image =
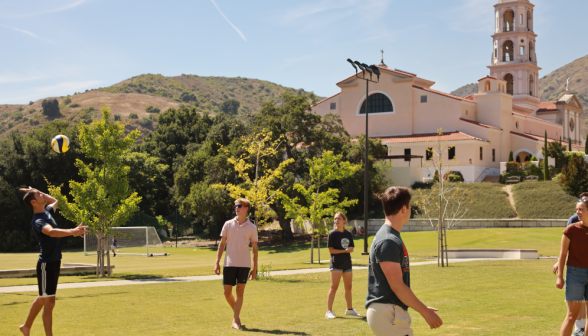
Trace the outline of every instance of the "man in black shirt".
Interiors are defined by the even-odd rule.
[[[29,312],[26,322],[20,326],[20,331],[25,335],[29,335],[33,322],[40,311],[43,307],[43,322],[46,335],[52,335],[52,312],[55,305],[55,298],[61,263],[61,245],[60,238],[68,236],[78,236],[87,234],[86,226],[80,225],[73,229],[59,229],[53,217],[58,203],[56,199],[33,188],[32,187],[19,189],[26,192],[23,200],[26,205],[33,209],[34,213],[32,221],[32,228],[39,242],[41,252],[37,266],[37,276],[39,291],[39,295],[34,301]]]
[[[410,204],[411,196],[409,188],[397,187],[389,187],[381,197],[386,220],[375,236],[370,249],[369,260],[368,289],[366,301],[367,316],[368,324],[376,336],[385,335],[412,336],[413,332],[410,327],[411,319],[407,311],[408,307],[412,308],[421,314],[432,329],[442,326],[442,321],[436,313],[437,309],[425,306],[415,295],[410,288],[409,256],[400,235],[401,228],[410,220]]]

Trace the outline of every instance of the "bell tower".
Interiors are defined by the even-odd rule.
[[[537,111],[540,102],[538,90],[538,75],[541,68],[537,66],[537,59],[535,50],[536,36],[533,30],[533,14],[534,6],[529,0],[499,0],[495,6],[495,31],[493,35],[493,49],[490,68],[490,76],[506,80],[506,91],[513,96],[513,103]]]

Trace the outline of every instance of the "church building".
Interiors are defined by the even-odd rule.
[[[454,160],[453,170],[459,170],[467,182],[479,182],[501,174],[501,162],[507,162],[511,150],[517,162],[529,161],[533,155],[541,160],[545,131],[549,142],[560,141],[567,147],[570,138],[573,150],[584,151],[584,140],[580,132],[582,106],[580,100],[568,90],[558,101],[540,102],[538,89],[539,67],[535,51],[537,34],[533,31],[533,18],[534,4],[525,0],[500,0],[495,6],[495,26],[489,75],[478,80],[478,92],[463,98],[432,89],[434,82],[403,70],[388,68],[383,62],[377,66],[381,73],[378,83],[369,83],[368,105],[369,111],[369,137],[378,138],[387,146],[389,156],[407,156],[400,160],[393,160],[393,170],[398,172],[392,178],[397,185],[409,185],[416,181],[427,180],[432,177],[431,169],[425,168],[430,158],[427,154],[432,142],[438,138],[437,131],[440,127],[444,132],[440,139],[452,145],[444,154],[446,161]],[[333,113],[339,115],[347,131],[354,137],[365,132],[366,83],[354,74],[337,83],[340,92],[313,105],[313,111],[322,115]],[[421,160],[409,156],[422,156]]]

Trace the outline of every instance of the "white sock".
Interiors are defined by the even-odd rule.
[[[586,323],[586,319],[582,319],[580,320],[576,320],[575,325],[575,329],[576,331],[581,329],[585,327]]]

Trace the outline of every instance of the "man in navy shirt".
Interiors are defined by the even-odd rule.
[[[26,322],[20,326],[20,331],[25,335],[29,335],[33,322],[40,311],[43,307],[43,322],[46,335],[52,335],[52,312],[55,305],[55,298],[61,263],[61,242],[59,238],[69,236],[80,236],[88,233],[87,226],[80,225],[73,229],[59,229],[53,217],[58,203],[56,199],[33,188],[30,187],[19,190],[27,192],[22,201],[29,207],[32,208],[34,213],[32,221],[32,228],[39,242],[41,252],[37,266],[37,276],[39,291],[39,295],[34,301],[29,312]]]

